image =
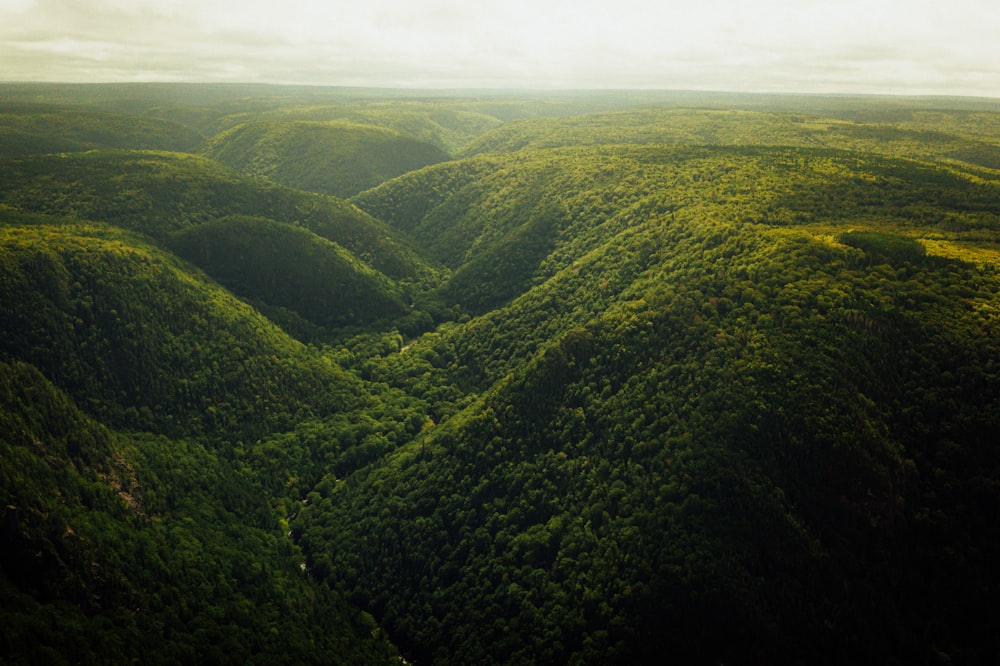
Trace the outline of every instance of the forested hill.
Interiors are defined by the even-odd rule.
[[[276,182],[318,192],[344,197],[351,196],[393,177],[447,159],[446,153],[437,146],[408,137],[394,130],[369,125],[341,122],[296,121],[292,122],[265,122],[241,124],[214,137],[204,149],[205,154],[248,175],[265,177]]]
[[[611,114],[584,116],[571,119],[533,119],[509,123],[480,137],[464,149],[464,155],[576,145],[637,144],[745,146],[783,146],[839,148],[861,153],[918,159],[952,160],[995,169],[1000,168],[1000,132],[996,114],[952,111],[940,112],[926,111],[909,113],[892,122],[865,122],[817,117],[813,115],[736,110],[703,110],[652,108]]]
[[[313,194],[247,179],[206,158],[178,153],[139,151],[91,151],[6,160],[0,170],[0,203],[24,211],[98,221],[141,233],[154,243],[194,263],[237,295],[264,309],[301,340],[326,335],[331,327],[371,324],[376,321],[397,320],[410,314],[409,295],[414,289],[438,282],[440,270],[420,256],[405,237],[341,199]]]
[[[644,146],[537,150],[479,157],[414,173],[360,196],[357,203],[407,229],[430,253],[456,268],[443,292],[480,316],[388,360],[383,377],[399,376],[396,368],[440,363],[450,381],[482,391],[477,403],[366,475],[347,479],[324,508],[303,510],[299,527],[319,564],[359,580],[354,598],[379,610],[394,636],[414,637],[413,652],[430,661],[498,659],[515,663],[654,663],[669,651],[687,662],[838,663],[850,658],[905,663],[925,659],[933,651],[959,655],[967,644],[997,650],[976,609],[997,588],[988,563],[999,552],[982,511],[999,499],[979,475],[996,479],[998,458],[992,442],[1000,426],[997,330],[998,188],[994,171],[946,169],[911,160],[830,149]],[[960,562],[936,549],[967,543]],[[317,537],[336,525],[347,528],[334,538]],[[935,638],[924,633],[928,617],[936,623]]]
[[[0,663],[143,663],[690,664],[992,663],[1000,660],[993,601],[1000,592],[1000,540],[995,529],[1000,490],[1000,104],[987,100],[791,97],[685,93],[456,94],[264,87],[10,85],[0,124],[0,199]],[[308,189],[355,194],[350,201]]]
[[[944,256],[958,256],[976,247],[980,261],[994,261],[997,249],[993,242],[997,222],[995,170],[942,168],[911,160],[839,150],[761,146],[680,147],[649,145],[586,146],[482,155],[424,169],[388,182],[353,199],[358,205],[409,234],[427,255],[454,269],[442,292],[473,312],[483,312],[551,278],[603,246],[618,247],[623,242],[619,234],[640,235],[648,224],[663,217],[708,219],[725,226],[746,222],[785,230],[800,229],[816,237],[852,230],[876,230],[920,240]]]
[[[180,123],[156,118],[142,117],[120,113],[105,113],[76,109],[30,105],[5,105],[0,102],[0,158],[35,154],[42,152],[67,152],[101,148],[176,150],[191,150],[201,142],[202,138],[199,132]]]

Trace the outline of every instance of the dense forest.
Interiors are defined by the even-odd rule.
[[[995,601],[1000,593],[1000,173],[1000,101],[985,99],[789,96],[654,92],[518,94],[181,84],[91,85],[2,84],[0,101],[0,664],[112,663],[711,664],[989,664],[1000,660]]]

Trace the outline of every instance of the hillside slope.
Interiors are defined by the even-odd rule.
[[[400,288],[385,276],[364,264],[337,244],[322,238],[303,228],[266,219],[236,216],[223,218],[172,234],[169,245],[176,253],[201,267],[236,295],[251,299],[269,307],[292,311],[299,317],[321,328],[334,328],[347,325],[366,325],[403,315],[407,311]],[[270,317],[282,324],[280,316],[268,311]]]
[[[266,488],[267,453],[253,453],[254,443],[307,423],[359,422],[363,413],[386,411],[361,380],[285,334],[251,307],[141,236],[106,225],[15,213],[0,210],[0,295],[4,323],[0,331],[0,497],[4,511],[0,553],[0,648],[15,663],[171,663],[206,660],[218,663],[399,663],[373,621],[302,570],[303,556],[287,536],[286,513]],[[295,474],[315,484],[311,469],[297,464]]]
[[[673,147],[653,145],[573,147],[484,155],[419,170],[357,196],[353,202],[408,234],[427,255],[453,269],[442,291],[444,299],[481,314],[545,281],[629,227],[640,228],[649,216],[680,214],[710,216],[722,223],[744,221],[789,227],[808,225],[817,233],[830,233],[846,220],[857,229],[872,226],[903,230],[904,234],[934,242],[935,251],[954,254],[970,243],[979,242],[996,253],[996,171],[969,167],[963,170],[840,150],[786,147]]]
[[[799,98],[795,113],[658,109],[506,124],[462,159],[421,167],[343,201],[250,179],[202,156],[136,151],[101,151],[0,160],[0,581],[0,651],[27,662],[213,660],[222,663],[398,663],[394,644],[409,663],[608,664],[994,663],[1000,661],[993,600],[1000,591],[996,510],[1000,502],[1000,175],[994,166],[997,118],[985,101],[942,110],[921,100],[867,101]],[[425,123],[435,110],[492,113],[441,117],[459,136],[500,122],[580,107],[622,108],[616,94],[455,100],[380,98],[372,91],[249,90],[181,87],[173,113],[206,127],[335,118],[348,111]],[[167,87],[151,86],[141,105],[168,104]],[[775,96],[747,101],[769,111],[788,102]],[[806,115],[801,109],[830,107],[837,115]],[[665,98],[720,100],[694,92]]]
[[[431,664],[488,658],[509,663],[655,663],[667,652],[690,664],[731,660],[755,663],[842,663],[844,659],[912,664],[942,653],[961,659],[992,659],[997,647],[979,610],[999,588],[992,564],[1000,545],[988,525],[1000,469],[992,440],[1000,424],[1000,376],[997,372],[997,278],[951,262],[928,265],[871,263],[857,250],[833,248],[796,234],[778,242],[750,231],[724,235],[718,243],[664,229],[661,268],[633,284],[626,299],[580,329],[566,332],[488,391],[481,401],[366,474],[355,476],[329,496],[329,504],[308,506],[294,525],[314,562],[328,557],[334,576],[357,581],[351,598],[376,612],[400,643]]]
[[[346,581],[352,599],[378,616],[401,646],[423,662],[588,663],[657,663],[668,653],[687,663],[841,663],[845,660],[910,663],[943,654],[959,660],[994,659],[999,650],[978,610],[1000,587],[990,563],[1000,552],[1000,543],[986,527],[1000,471],[992,436],[1000,426],[997,180],[995,172],[949,168],[846,151],[790,148],[611,146],[516,152],[507,159],[493,155],[422,170],[356,198],[426,243],[462,229],[438,257],[456,266],[445,293],[481,316],[417,342],[376,370],[401,386],[463,386],[480,394],[473,404],[371,469],[354,475],[302,511],[293,525],[313,564]],[[520,243],[548,208],[560,211],[530,263]],[[451,185],[427,196],[420,180]],[[486,161],[494,166],[478,178],[463,178]],[[971,249],[967,263],[946,257]]]
[[[170,435],[209,435],[231,440],[289,428],[305,416],[327,414],[355,406],[364,392],[355,377],[313,356],[257,312],[202,276],[190,272],[174,257],[116,228],[92,224],[0,225],[0,287],[6,322],[0,334],[0,355],[32,364],[81,404],[92,405],[93,413],[108,425],[158,432]]]
[[[394,648],[372,634],[375,625],[330,590],[306,577],[299,568],[300,555],[287,539],[266,499],[227,461],[197,442],[114,433],[80,412],[71,399],[28,363],[0,361],[0,501],[5,511],[0,546],[0,652],[5,663],[147,663],[209,662],[222,664],[399,663]]]
[[[103,112],[29,104],[18,105],[0,104],[0,158],[28,156],[57,152],[72,152],[102,148],[115,149],[139,149],[177,151],[193,150],[203,139],[200,134],[176,122],[160,119],[119,113]]]
[[[53,215],[74,216],[138,231],[160,241],[170,233],[229,215],[249,215],[301,226],[346,248],[372,267],[395,279],[425,279],[434,272],[394,231],[341,199],[307,193],[243,178],[214,161],[188,154],[141,151],[93,151],[79,154],[55,155],[4,161],[0,173],[0,202],[14,208]]]
[[[166,250],[177,251],[244,298],[266,308],[267,314],[304,340],[330,338],[340,327],[364,325],[410,315],[409,306],[414,293],[423,292],[439,280],[440,270],[419,255],[405,236],[341,199],[303,192],[240,177],[216,162],[190,155],[132,151],[95,151],[11,160],[0,163],[0,202],[11,209],[97,221],[144,233]]]
[[[435,146],[387,128],[336,121],[271,121],[240,124],[214,137],[201,149],[204,154],[248,176],[267,179],[290,187],[343,197],[348,197],[408,171],[448,159],[448,155]]]

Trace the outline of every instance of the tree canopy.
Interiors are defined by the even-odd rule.
[[[991,663],[1000,658],[993,601],[1000,591],[995,507],[1000,506],[1000,147],[1000,106],[989,101],[631,93],[500,96],[256,87],[36,87],[5,83],[0,116],[0,269],[0,661],[7,663],[393,663],[440,664]]]

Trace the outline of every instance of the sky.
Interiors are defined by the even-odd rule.
[[[0,0],[0,81],[124,82],[142,81],[255,82],[415,88],[663,89],[839,93],[937,94],[1000,97],[1000,6],[993,0],[439,0]]]

